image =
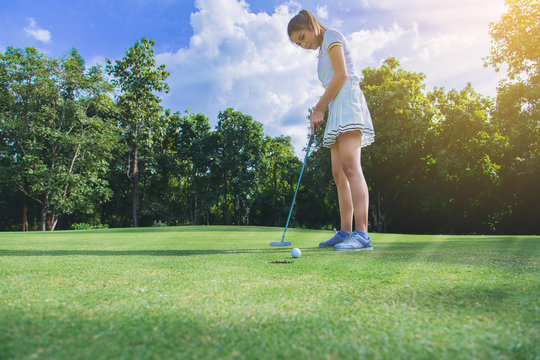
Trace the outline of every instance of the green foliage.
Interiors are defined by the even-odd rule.
[[[390,57],[378,69],[368,68],[363,70],[364,77],[361,84],[367,100],[375,127],[376,141],[362,152],[362,160],[370,192],[370,205],[374,228],[378,231],[388,230],[391,223],[402,222],[394,230],[403,231],[410,231],[410,225],[417,229],[419,224],[412,223],[409,215],[419,213],[417,198],[422,197],[421,192],[426,170],[426,162],[433,137],[433,109],[425,94],[423,81],[426,75],[405,71],[396,59]]]
[[[165,133],[165,119],[162,108],[159,104],[162,100],[154,93],[170,91],[166,79],[170,75],[165,69],[165,65],[157,66],[153,49],[154,41],[143,38],[132,47],[127,50],[123,59],[115,61],[114,66],[111,60],[106,59],[107,63],[106,69],[108,74],[115,78],[111,81],[121,90],[118,99],[118,106],[120,110],[119,119],[124,135],[125,140],[130,152],[128,176],[133,183],[132,196],[132,218],[134,227],[138,227],[138,214],[140,171],[140,161],[148,167],[148,171],[152,171],[151,165],[153,158],[152,149],[159,140]]]
[[[493,110],[493,103],[474,91],[470,85],[461,91],[454,90],[447,92],[442,89],[436,89],[428,95],[436,110],[435,131],[429,170],[437,173],[430,174],[441,188],[438,192],[440,202],[445,204],[445,211],[441,216],[448,219],[449,231],[471,232],[478,231],[484,233],[494,230],[497,221],[496,214],[499,210],[497,192],[500,182],[500,166],[503,155],[508,146],[508,139],[498,132],[497,127],[489,121]]]
[[[107,60],[106,70],[113,84],[106,81],[100,67],[86,68],[83,57],[74,49],[61,59],[52,59],[33,48],[19,49],[8,47],[0,59],[0,229],[69,228],[72,223],[109,224],[113,227],[161,224],[249,224],[283,226],[292,200],[301,165],[293,150],[290,138],[282,136],[272,138],[264,134],[263,126],[248,115],[229,109],[220,112],[215,129],[206,115],[176,112],[161,109],[159,93],[169,91],[166,80],[169,75],[164,66],[156,64],[153,41],[143,38],[127,50],[123,58],[114,62]],[[482,96],[469,85],[462,90],[424,89],[425,74],[405,70],[397,59],[389,58],[378,67],[364,69],[361,85],[369,105],[376,131],[376,142],[362,150],[362,163],[370,191],[370,230],[395,232],[456,233],[540,233],[537,215],[540,211],[540,141],[539,4],[531,0],[507,0],[508,11],[498,22],[491,24],[492,50],[485,63],[509,74],[499,85],[496,101]],[[291,225],[315,228],[339,227],[339,213],[336,190],[332,177],[330,151],[322,146],[323,129],[318,130],[306,166],[297,199]]]
[[[538,77],[540,73],[540,49],[538,45],[540,42],[540,4],[535,0],[504,0],[508,8],[508,12],[502,15],[501,19],[497,22],[490,24],[490,34],[493,42],[491,53],[486,59],[486,65],[493,65],[495,69],[500,70],[503,64],[507,65],[508,75],[511,80],[522,80],[529,79],[533,80],[538,84]]]
[[[115,61],[114,66],[111,60],[107,59],[106,72],[113,77],[112,83],[121,91],[118,97],[118,105],[120,109],[120,122],[126,133],[127,139],[132,146],[141,142],[150,147],[157,138],[163,135],[163,126],[162,107],[158,104],[162,101],[154,92],[161,92],[168,93],[169,87],[165,80],[170,74],[165,69],[165,65],[156,66],[155,54],[152,48],[156,43],[152,40],[143,38],[126,51],[124,58]]]
[[[162,220],[156,220],[158,221],[154,221],[153,227],[164,227],[168,226],[168,224],[161,221]]]
[[[107,92],[111,91],[111,87],[104,79],[99,66],[85,70],[83,59],[74,48],[68,56],[59,60],[51,59],[31,48],[23,50],[9,47],[0,59],[2,95],[1,120],[2,158],[10,160],[4,162],[0,181],[11,184],[26,198],[37,202],[41,208],[41,229],[54,229],[59,216],[76,212],[91,213],[95,210],[96,202],[106,200],[111,194],[102,176],[108,165],[108,161],[115,144],[114,129],[108,121],[100,116],[100,108],[108,106]]]
[[[215,187],[211,178],[210,166],[215,155],[215,146],[214,135],[210,130],[209,119],[202,114],[182,114],[178,112],[167,116],[168,122],[165,135],[162,140],[160,146],[155,148],[158,171],[147,180],[144,187],[141,212],[143,216],[142,222],[149,223],[155,219],[162,219],[171,224],[178,224],[189,223],[196,224],[208,222],[211,208],[215,202]]]
[[[540,4],[534,0],[506,0],[508,12],[497,22],[490,25],[493,44],[490,56],[486,58],[486,64],[507,71],[508,78],[501,81],[498,91],[496,110],[493,117],[493,122],[508,139],[509,145],[501,161],[501,174],[500,201],[504,207],[502,211],[504,215],[499,228],[506,232],[518,231],[528,233],[540,233],[540,224],[537,220],[537,215],[540,211],[540,204],[537,200],[540,196],[539,186],[540,180],[540,49]]]
[[[216,152],[215,145],[210,129],[209,119],[202,114],[189,114],[182,118],[179,124],[178,131],[178,137],[175,144],[176,148],[176,158],[181,161],[181,173],[186,180],[190,209],[190,219],[193,224],[199,224],[201,217],[201,213],[208,215],[211,207],[215,202],[215,187],[212,182],[210,169]]]
[[[287,209],[289,208],[296,185],[298,174],[301,164],[298,158],[294,154],[294,149],[291,143],[291,137],[281,136],[273,138],[267,136],[264,140],[264,155],[262,158],[260,182],[255,201],[254,208],[256,212],[253,216],[252,224],[258,224],[278,226],[282,226],[286,221]]]
[[[71,226],[71,230],[89,230],[104,229],[108,229],[109,227],[109,225],[107,224],[103,224],[93,225],[86,223],[73,223]]]
[[[212,165],[212,172],[217,182],[217,193],[222,201],[225,220],[225,224],[229,224],[231,220],[231,211],[233,224],[248,224],[251,207],[255,196],[255,192],[258,187],[260,171],[262,163],[264,146],[264,137],[262,124],[255,121],[249,116],[229,108],[219,113],[216,129],[217,146],[215,159]]]

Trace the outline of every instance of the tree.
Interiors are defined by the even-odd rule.
[[[189,218],[192,224],[198,225],[201,220],[201,212],[205,214],[208,224],[210,207],[213,202],[213,191],[210,180],[210,168],[214,153],[210,144],[211,132],[208,118],[202,114],[187,114],[182,117],[176,112],[171,118],[171,125],[167,134],[168,147],[172,156],[174,172],[169,175],[170,179],[176,178],[173,194],[177,195],[181,192],[186,192],[186,203],[184,208],[189,210]]]
[[[230,215],[233,210],[233,222],[237,224],[249,224],[249,216],[254,197],[255,190],[258,188],[259,174],[263,152],[263,141],[264,137],[262,124],[255,121],[249,116],[229,108],[219,113],[216,130],[217,138],[217,151],[212,172],[219,184],[218,188],[224,212],[225,224],[229,224],[231,219]]]
[[[83,59],[75,49],[61,60],[51,59],[31,48],[23,50],[9,47],[0,59],[1,94],[2,100],[0,111],[2,150],[1,157],[10,159],[2,170],[3,181],[14,185],[25,197],[38,203],[41,208],[41,229],[54,230],[61,215],[77,212],[91,213],[99,201],[109,196],[110,192],[102,176],[106,169],[108,156],[114,143],[111,125],[98,116],[100,107],[107,106],[107,92],[112,89],[104,79],[99,67],[85,68]]]
[[[373,225],[376,231],[383,231],[393,223],[395,231],[409,231],[417,227],[410,215],[418,213],[420,205],[416,199],[421,196],[426,169],[426,161],[432,137],[433,121],[433,110],[424,92],[424,74],[405,71],[395,58],[388,58],[378,69],[368,68],[363,70],[364,77],[361,83],[375,127],[376,142],[362,150],[362,161],[366,178],[370,192],[370,206]]]
[[[501,177],[501,193],[505,195],[501,200],[505,207],[500,210],[506,213],[502,226],[502,231],[514,233],[540,233],[540,228],[536,214],[540,213],[540,204],[537,200],[540,196],[538,184],[540,180],[540,46],[540,4],[535,0],[505,0],[508,10],[498,22],[490,24],[490,33],[493,40],[491,53],[485,60],[485,66],[492,66],[497,70],[505,69],[508,77],[499,84],[496,110],[493,118],[500,131],[508,137],[510,146],[506,151],[502,162]]]
[[[291,138],[287,136],[280,136],[273,138],[267,136],[264,141],[264,156],[262,157],[261,178],[260,185],[254,206],[255,218],[253,222],[260,225],[279,226],[284,225],[292,196],[291,189],[295,186],[295,182],[298,175],[299,167],[301,163],[294,154],[294,149],[291,142]]]
[[[532,155],[537,157],[540,145],[540,49],[538,45],[540,41],[540,4],[534,0],[506,0],[506,4],[509,8],[507,13],[503,15],[500,21],[489,25],[493,43],[490,56],[486,57],[485,62],[486,66],[492,65],[498,72],[504,65],[507,71],[508,79],[503,79],[499,85],[497,113],[495,119],[511,140],[519,140],[518,145],[514,150],[512,155],[519,157]]]
[[[490,122],[493,109],[493,102],[474,91],[470,85],[460,91],[452,90],[447,92],[443,89],[436,89],[428,95],[436,111],[435,131],[433,144],[429,158],[429,171],[435,172],[432,176],[437,186],[431,197],[437,205],[429,207],[429,213],[449,220],[439,225],[439,231],[455,233],[493,232],[498,221],[497,190],[500,184],[500,165],[504,150],[507,148],[507,139],[498,133],[496,126]]]
[[[130,149],[128,178],[133,182],[132,199],[132,212],[133,226],[138,227],[138,210],[141,154],[149,153],[155,141],[164,134],[164,120],[163,111],[160,105],[161,100],[154,92],[162,92],[168,93],[169,87],[165,80],[170,75],[165,69],[165,65],[157,66],[152,48],[156,43],[152,40],[143,38],[132,47],[127,50],[122,60],[116,60],[113,66],[111,60],[106,59],[107,63],[106,67],[108,74],[114,76],[113,83],[121,89],[118,98],[118,105],[120,109],[120,123],[125,132],[125,139]]]
[[[507,73],[510,80],[525,81],[529,80],[538,85],[538,77],[540,74],[540,49],[538,45],[540,41],[540,4],[535,0],[504,0],[508,8],[508,13],[503,14],[499,21],[490,24],[490,34],[492,38],[492,44],[491,54],[485,58],[486,66],[491,65],[499,72],[503,64],[507,66]]]

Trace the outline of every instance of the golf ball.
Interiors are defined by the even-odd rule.
[[[291,252],[291,254],[293,258],[297,258],[301,256],[301,250],[298,248],[293,248]]]

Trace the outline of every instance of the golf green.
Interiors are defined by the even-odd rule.
[[[287,241],[293,242],[291,247],[269,247],[271,241],[280,241],[283,229],[258,227],[188,226],[152,228],[18,233],[0,233],[0,359],[407,359],[540,359],[540,236],[467,236],[372,234],[374,251],[344,252],[317,248],[318,243],[332,236],[330,231],[287,229]],[[294,260],[290,254],[292,246],[300,248],[303,256]]]

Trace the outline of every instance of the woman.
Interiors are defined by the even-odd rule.
[[[372,250],[372,243],[367,230],[369,199],[368,188],[361,167],[361,147],[371,144],[374,140],[374,129],[365,98],[359,86],[360,78],[352,60],[351,54],[344,36],[336,29],[327,29],[308,10],[303,10],[289,21],[288,32],[290,40],[305,49],[319,50],[318,76],[326,90],[315,107],[310,119],[312,135],[323,123],[325,111],[329,108],[329,112],[322,145],[331,149],[331,156],[333,177],[337,187],[341,222],[341,230],[330,239],[319,244],[320,247],[332,247],[336,250],[345,251]],[[353,214],[356,228],[353,233]]]

